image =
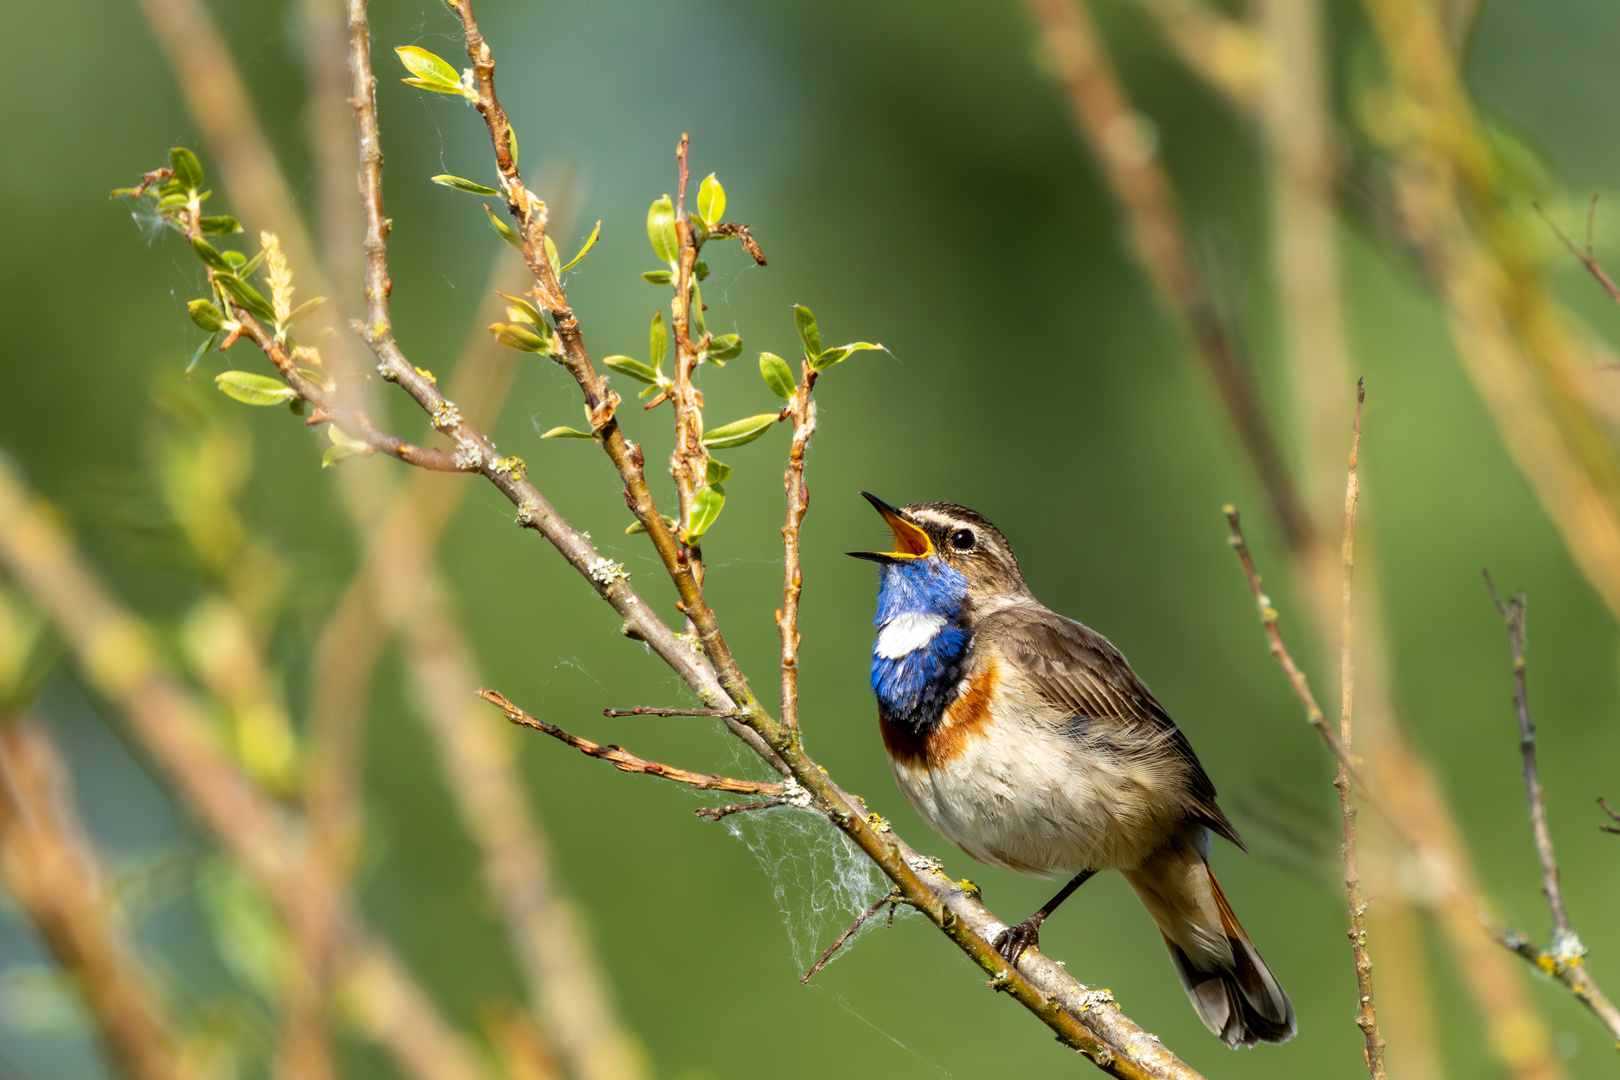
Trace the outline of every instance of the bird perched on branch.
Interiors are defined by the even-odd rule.
[[[1160,929],[1183,986],[1203,1023],[1231,1047],[1285,1041],[1297,1031],[1294,1007],[1236,919],[1208,865],[1214,833],[1243,846],[1216,801],[1216,791],[1186,739],[1117,649],[1100,634],[1041,605],[1026,586],[1015,555],[1002,534],[979,513],[951,503],[925,503],[897,508],[863,492],[891,528],[895,551],[849,554],[879,563],[881,577],[871,671],[883,740],[895,780],[910,803],[943,835],[984,863],[1031,875],[1070,878],[1056,896],[1027,920],[1004,931],[993,944],[1011,962],[1037,941],[1041,923],[1097,871],[1117,870],[1125,877]]]

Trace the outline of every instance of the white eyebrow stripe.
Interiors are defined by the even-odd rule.
[[[898,659],[928,645],[946,624],[946,619],[942,615],[925,613],[904,613],[884,625],[874,646],[874,653],[883,659]]]

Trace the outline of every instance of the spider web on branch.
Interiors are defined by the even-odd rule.
[[[879,871],[853,843],[815,811],[782,806],[774,809],[733,815],[726,819],[729,832],[749,849],[770,881],[773,897],[787,931],[792,959],[801,972],[806,971],[854,920],[888,891],[888,884]],[[886,922],[886,914],[870,918],[832,959],[839,959],[869,930]],[[901,905],[901,915],[910,911]]]

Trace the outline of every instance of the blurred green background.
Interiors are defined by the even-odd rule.
[[[1252,1078],[1361,1075],[1329,765],[1267,653],[1219,514],[1227,500],[1248,509],[1252,541],[1301,657],[1316,656],[1249,473],[1124,247],[1120,227],[1014,3],[482,2],[479,10],[530,173],[574,177],[570,251],[600,217],[603,239],[568,284],[592,354],[644,354],[647,321],[669,294],[644,283],[646,204],[673,188],[675,139],[691,132],[694,175],[716,171],[771,260],[758,270],[733,249],[710,258],[709,326],[743,334],[745,358],[702,377],[713,422],[774,408],[751,357],[795,349],[790,304],[811,305],[829,341],[881,340],[892,352],[859,354],[822,381],[805,550],[803,717],[809,749],[914,843],[981,885],[994,911],[1018,919],[1046,898],[1051,886],[978,866],[928,831],[892,787],[866,683],[874,573],[841,553],[878,544],[884,532],[857,489],[897,502],[952,500],[981,510],[1009,536],[1040,599],[1110,635],[1185,729],[1255,853],[1216,852],[1225,891],[1298,1007],[1299,1038],[1236,1056],[1203,1031],[1182,995],[1153,926],[1119,879],[1097,880],[1047,926],[1042,944],[1201,1071]],[[1531,679],[1549,807],[1571,914],[1600,980],[1620,984],[1620,838],[1600,835],[1593,796],[1620,797],[1616,632],[1502,450],[1417,274],[1346,225],[1345,270],[1355,363],[1367,379],[1363,535],[1384,592],[1399,703],[1417,741],[1433,758],[1504,920],[1543,939],[1547,927],[1518,769],[1505,637],[1478,575],[1531,590]],[[171,624],[198,595],[194,573],[161,521],[148,468],[154,386],[173,392],[198,333],[184,315],[202,274],[172,234],[150,241],[108,192],[199,139],[135,4],[65,0],[9,7],[13,103],[0,121],[7,257],[0,261],[0,445],[71,519],[85,548],[130,604]],[[742,821],[742,840],[690,814],[705,798],[610,770],[537,736],[522,741],[523,772],[627,1018],[662,1078],[1070,1075],[1088,1070],[917,919],[872,931],[806,989],[764,867],[792,848],[791,825]],[[616,620],[491,489],[475,486],[447,538],[443,559],[490,684],[546,719],[699,770],[752,768],[706,721],[602,720],[601,708],[685,701],[673,676],[615,633]],[[522,990],[393,659],[378,671],[368,753],[363,908],[456,1018],[475,1028],[488,1002]],[[492,180],[482,123],[461,103],[401,86],[389,48],[414,43],[455,58],[459,37],[440,3],[374,5],[397,333],[412,361],[445,375],[466,332],[499,244],[477,200],[428,183],[435,172]],[[119,868],[152,882],[139,936],[192,1006],[253,997],[222,965],[184,884],[208,847],[95,697],[66,669],[49,680],[39,708],[69,750],[83,814]],[[1575,201],[1620,179],[1620,8],[1604,0],[1495,0],[1485,6],[1467,73],[1480,101],[1538,145]],[[1218,248],[1275,415],[1287,411],[1267,276],[1263,179],[1253,136],[1179,68],[1134,7],[1102,0],[1097,11],[1140,107],[1153,118],[1195,240]],[[208,385],[226,358],[210,355],[190,390],[201,406],[251,428],[256,456],[248,509],[295,574],[277,651],[295,708],[304,700],[309,642],[356,559],[316,437],[281,411],[236,406]],[[577,394],[564,371],[527,357],[495,435],[571,519],[625,564],[667,617],[674,599],[625,513],[609,463],[592,447],[535,433],[578,420]],[[773,686],[783,430],[724,456],[737,469],[725,515],[706,540],[712,600],[757,687]],[[0,912],[0,1076],[13,1080],[105,1076],[83,1029],[39,1002],[40,945],[14,906]],[[296,3],[215,4],[300,198],[309,199]],[[1497,1075],[1443,944],[1428,941],[1448,1075]],[[1615,1074],[1605,1034],[1560,986],[1532,987],[1573,1077]],[[1355,6],[1335,4],[1330,21],[1337,84],[1374,45]],[[1559,289],[1615,345],[1620,319],[1571,261]],[[664,413],[625,420],[654,463],[667,451]],[[383,1059],[358,1044],[344,1047],[349,1076],[388,1076]],[[1262,820],[1281,814],[1321,841],[1317,851],[1284,840]],[[838,870],[831,834],[815,832],[816,874]],[[421,438],[427,425],[400,397],[394,429]],[[817,950],[847,917],[835,910],[810,929]],[[1309,664],[1322,697],[1337,681]]]

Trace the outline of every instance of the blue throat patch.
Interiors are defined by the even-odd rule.
[[[966,577],[937,558],[927,557],[882,564],[876,624],[880,629],[904,615],[940,618],[945,622],[929,641],[899,657],[883,657],[874,644],[871,669],[871,685],[879,703],[882,718],[921,734],[938,723],[961,678],[971,633],[959,620],[968,588]]]

